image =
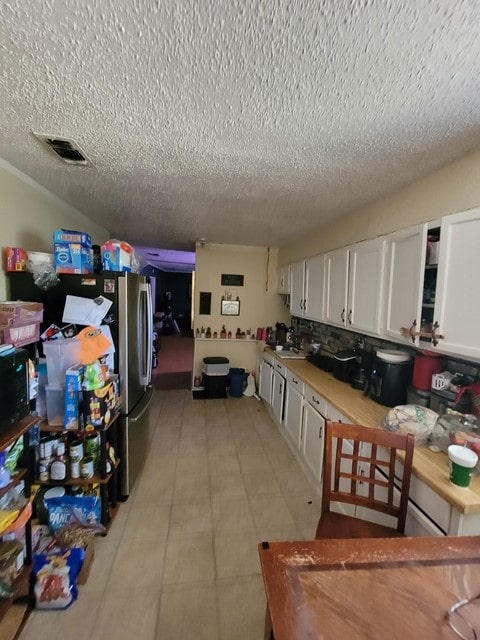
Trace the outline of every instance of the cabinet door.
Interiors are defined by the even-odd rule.
[[[278,424],[280,427],[283,423],[284,402],[286,381],[284,377],[276,371],[274,371],[273,376],[272,399],[272,403],[273,413]]]
[[[349,287],[347,321],[347,327],[353,330],[378,334],[382,334],[384,277],[385,239],[376,239],[358,243],[350,247],[349,270]]]
[[[271,405],[272,401],[272,390],[273,368],[269,363],[264,360],[261,360],[260,365],[259,388],[259,395],[267,404]]]
[[[300,317],[304,315],[305,299],[304,293],[305,271],[305,261],[300,261],[302,262],[292,264],[290,272],[291,276],[290,281],[291,285],[290,298],[290,312],[292,316]]]
[[[437,349],[443,352],[480,359],[480,334],[479,330],[480,300],[478,295],[480,267],[479,241],[480,237],[480,208],[444,217],[441,222],[440,241],[434,320],[438,325],[436,333],[445,336],[438,341]]]
[[[427,225],[425,224],[392,234],[387,240],[387,280],[385,302],[385,334],[397,340],[412,344],[411,338],[402,336],[400,332],[401,327],[409,328],[415,323],[418,330],[420,327],[424,267],[425,263],[427,239]]]
[[[324,293],[325,287],[324,283],[325,277],[325,255],[321,255],[307,259],[305,265],[305,288],[304,286],[305,304],[304,315],[313,320],[322,321],[324,317]]]
[[[294,445],[296,449],[300,449],[301,443],[303,408],[303,385],[295,378],[287,383],[285,407],[285,429],[287,436]]]
[[[324,417],[313,408],[309,403],[305,403],[304,408],[303,435],[302,439],[303,443],[302,451],[305,462],[312,474],[315,481],[320,483],[323,460],[324,436],[324,429],[325,421]]]
[[[278,268],[278,278],[277,289],[279,293],[284,294],[290,294],[290,265],[286,265]]]
[[[326,284],[325,313],[325,321],[331,324],[345,326],[347,309],[349,249],[343,248],[327,253],[325,259],[325,280]]]

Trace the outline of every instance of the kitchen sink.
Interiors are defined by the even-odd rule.
[[[281,351],[275,351],[275,355],[280,358],[283,359],[305,359],[306,355],[302,352],[297,353],[293,351],[287,350],[283,350]]]

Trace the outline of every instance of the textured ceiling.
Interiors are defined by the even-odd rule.
[[[0,156],[124,240],[144,246],[192,250],[198,237],[213,243],[282,246],[310,232],[332,218],[378,198],[477,147],[480,142],[480,4],[477,0],[100,0],[5,0],[0,6]],[[66,166],[32,136],[32,131],[74,138],[93,163],[91,168]]]

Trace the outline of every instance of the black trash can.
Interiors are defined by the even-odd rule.
[[[245,387],[246,374],[245,369],[241,368],[231,368],[229,374],[230,381],[229,384],[229,395],[232,397],[240,397],[243,395],[244,385]]]
[[[210,399],[215,398],[223,398],[227,397],[227,388],[229,368],[229,358],[217,356],[218,357],[205,357],[203,360],[203,384],[205,391],[205,397]]]

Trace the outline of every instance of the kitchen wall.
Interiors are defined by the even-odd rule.
[[[219,333],[223,324],[234,335],[238,327],[243,331],[250,329],[255,334],[257,327],[271,326],[278,322],[289,322],[289,313],[283,304],[283,299],[277,292],[277,274],[278,250],[265,247],[251,247],[236,245],[207,244],[203,247],[197,244],[196,251],[196,265],[194,295],[194,303],[195,329],[203,326]],[[204,356],[224,356],[230,359],[230,367],[240,367],[250,370],[255,369],[258,350],[256,341],[239,340],[227,341],[226,340],[195,340],[194,374],[200,375]],[[240,298],[240,316],[221,316],[221,300],[228,290]],[[211,315],[199,315],[199,292],[211,292]],[[244,275],[244,286],[226,286],[221,284],[221,274]]]
[[[90,233],[95,244],[100,244],[107,240],[110,236],[109,232],[81,213],[52,194],[6,162],[0,158],[0,221],[2,249],[7,246],[15,246],[37,251],[53,253],[52,233],[55,228],[62,228],[77,229]],[[8,288],[7,277],[1,270],[0,275],[0,300],[8,299]]]
[[[471,209],[480,205],[480,150],[466,156],[408,185],[404,188],[377,202],[356,210],[318,229],[317,233],[311,233],[300,241],[279,250],[279,264],[283,265],[336,248],[348,245],[358,241],[382,235],[423,222],[437,219],[444,215]]]

